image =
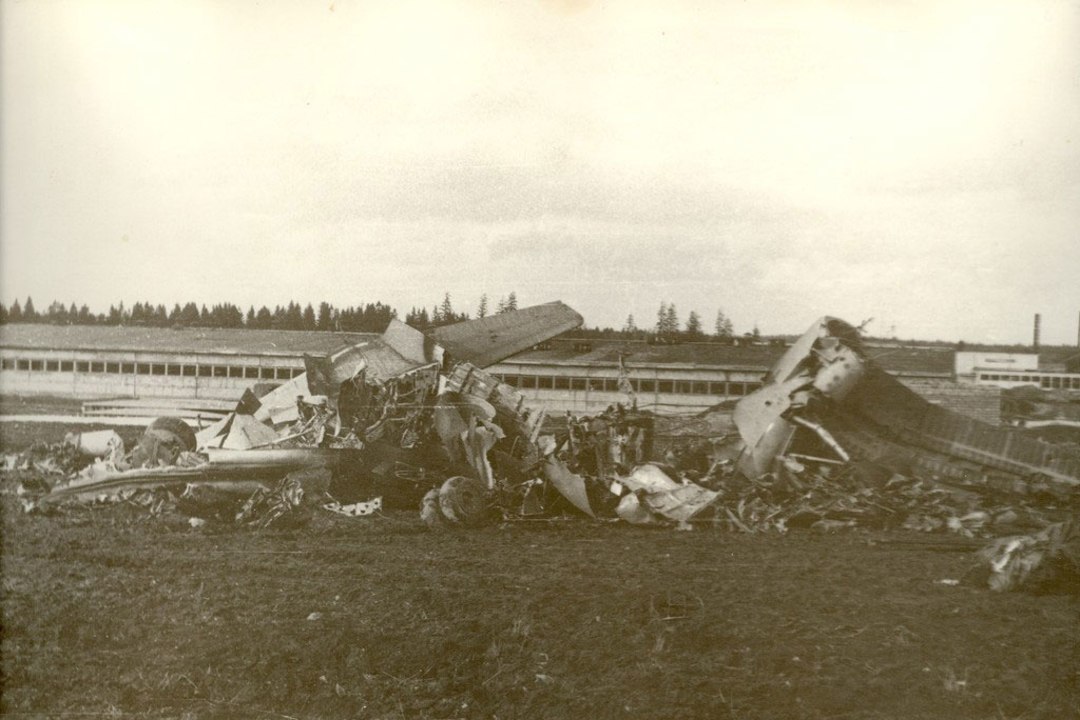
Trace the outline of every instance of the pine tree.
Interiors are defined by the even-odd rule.
[[[9,323],[18,323],[23,321],[23,313],[19,301],[15,300],[12,304],[8,316]]]
[[[488,298],[485,292],[484,294],[481,295],[477,312],[477,317],[482,318],[486,317],[488,313]]]
[[[439,321],[443,323],[451,323],[455,321],[456,317],[452,307],[450,295],[447,291],[439,308]]]
[[[316,322],[317,329],[323,331],[328,331],[333,329],[333,307],[327,302],[324,301],[320,303]]]
[[[668,318],[667,305],[665,301],[662,301],[657,314],[656,333],[659,337],[664,337],[668,331]]]
[[[54,300],[47,309],[45,317],[46,321],[52,324],[67,324],[67,310],[65,305],[58,301]]]
[[[271,329],[273,322],[273,316],[268,307],[264,305],[257,311],[255,318],[254,327],[260,329]]]
[[[144,310],[143,305],[141,301],[136,301],[131,308],[129,319],[130,324],[140,326],[145,323]]]
[[[625,324],[621,332],[634,334],[639,331],[635,323],[634,319],[633,314],[629,314]]]
[[[193,302],[189,302],[183,306],[181,314],[181,325],[186,326],[193,326],[197,324],[200,318],[198,306]]]
[[[286,311],[286,323],[285,328],[291,330],[298,330],[303,329],[303,312],[299,304],[291,300]]]
[[[32,299],[29,295],[23,307],[22,316],[24,322],[37,322],[39,318],[33,303]]]
[[[693,339],[699,338],[702,334],[701,321],[696,311],[692,310],[689,315],[686,325],[686,333],[688,338]]]
[[[501,314],[517,310],[517,303],[516,292],[511,291],[509,295],[505,298],[500,299],[496,310],[496,314]]]
[[[679,322],[675,304],[671,302],[667,307],[666,328],[669,339],[673,340],[676,339],[679,333]]]
[[[432,322],[426,308],[422,307],[419,310],[412,308],[405,318],[405,323],[419,330],[425,330],[429,328]]]
[[[732,322],[725,314],[722,309],[718,309],[717,315],[714,327],[716,338],[727,340],[732,338],[734,333]]]
[[[315,312],[313,307],[309,302],[304,309],[303,316],[303,328],[306,330],[315,330],[317,327],[317,322]]]
[[[117,307],[110,305],[107,318],[106,323],[110,325],[122,325],[129,319],[129,315],[125,310],[122,300]]]

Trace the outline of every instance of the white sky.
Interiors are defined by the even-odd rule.
[[[873,316],[872,333],[978,342],[1030,341],[1033,313],[1042,312],[1044,343],[1075,343],[1080,297],[1080,4],[1072,1],[630,2],[269,2],[117,0],[0,0],[0,299],[88,303],[98,313],[117,301],[261,304],[387,302],[400,310],[437,303],[448,290],[457,309],[473,311],[482,291],[494,302],[514,289],[522,305],[562,298],[594,325],[653,324],[660,301],[675,302],[682,320],[695,308],[710,329],[719,306],[733,318],[737,331],[801,332],[822,313],[858,322]]]

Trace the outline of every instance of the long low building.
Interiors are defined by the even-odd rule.
[[[376,334],[195,328],[181,329],[102,326],[64,326],[15,324],[0,326],[0,395],[46,395],[91,400],[110,398],[161,398],[234,400],[255,382],[280,383],[304,371],[304,354],[325,358],[348,346],[379,339]],[[519,390],[532,403],[550,412],[596,413],[615,403],[636,402],[639,408],[665,413],[694,412],[743,396],[760,387],[763,376],[786,349],[782,344],[737,345],[713,343],[654,344],[641,341],[555,339],[489,367],[489,371]],[[881,366],[930,400],[996,423],[999,416],[998,392],[978,387],[960,393],[954,380],[954,354],[951,348],[870,347],[871,355]]]
[[[782,344],[749,344],[739,345],[704,342],[698,343],[656,344],[643,341],[600,341],[557,339],[502,362],[488,369],[524,394],[526,398],[549,411],[597,412],[615,403],[628,403],[630,389],[639,408],[663,413],[700,411],[726,400],[736,400],[760,388],[764,376],[787,348]],[[885,369],[917,391],[952,383],[953,351],[947,348],[887,348],[870,348],[871,354]],[[994,396],[986,407],[996,406],[997,393],[987,393]]]
[[[174,397],[179,398],[227,400],[238,398],[253,382],[282,382],[304,372],[304,354],[323,357],[378,335],[345,333],[198,328],[177,329],[107,326],[57,326],[37,324],[0,325],[0,395],[43,395],[81,399]]]

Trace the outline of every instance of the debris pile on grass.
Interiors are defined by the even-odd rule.
[[[785,532],[790,529],[835,530],[845,528],[900,528],[924,532],[952,532],[968,537],[983,537],[1044,527],[1056,517],[1066,516],[1069,508],[1048,506],[1028,496],[989,491],[983,488],[961,488],[942,481],[873,471],[865,467],[851,465],[817,472],[797,466],[751,480],[734,473],[716,482],[720,493],[711,520],[729,529],[744,532]]]
[[[992,566],[1010,569],[1004,586],[1023,585],[1031,567],[1061,556],[1046,529],[1080,515],[1080,454],[959,415],[930,404],[874,364],[855,327],[834,318],[821,318],[786,351],[757,389],[741,398],[732,410],[676,419],[638,410],[628,369],[620,361],[617,387],[626,400],[590,417],[550,418],[517,388],[482,368],[581,321],[570,309],[553,305],[439,335],[438,342],[395,320],[378,341],[366,341],[324,358],[305,358],[305,372],[276,387],[252,386],[229,415],[197,434],[174,417],[154,420],[129,454],[115,432],[72,436],[57,446],[36,446],[8,463],[37,478],[20,485],[25,509],[54,508],[66,502],[133,502],[155,514],[179,513],[256,528],[305,522],[316,507],[347,517],[366,517],[384,508],[417,510],[428,526],[476,527],[500,521],[570,515],[689,530],[697,525],[744,533],[893,528],[976,537],[1026,537],[993,550]]]
[[[1080,594],[1080,525],[1074,519],[1050,525],[1035,534],[999,538],[989,543],[977,553],[978,564],[969,578],[979,585],[985,585],[996,591],[1023,591],[1038,594]]]

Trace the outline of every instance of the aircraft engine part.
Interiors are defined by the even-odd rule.
[[[491,494],[483,481],[473,478],[461,476],[455,476],[446,480],[439,490],[439,506],[442,513],[450,522],[468,526],[478,526],[490,522],[493,518]]]
[[[163,465],[174,465],[181,452],[193,452],[197,445],[195,433],[183,420],[173,417],[160,417],[151,422],[132,454],[131,463],[133,467],[157,467]]]

